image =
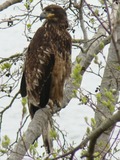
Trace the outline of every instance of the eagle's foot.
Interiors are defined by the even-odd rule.
[[[55,101],[56,106],[59,108],[63,107],[62,106],[61,102],[59,101]]]
[[[53,101],[52,99],[49,99],[48,104],[49,109],[50,108],[51,113],[54,113],[54,106],[55,104],[57,108],[61,108],[62,106],[62,105],[59,100],[58,102],[57,100]]]

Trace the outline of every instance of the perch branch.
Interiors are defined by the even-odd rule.
[[[41,136],[42,133],[44,128],[46,128],[48,121],[51,116],[50,111],[48,108],[42,108],[44,109],[39,109],[35,114],[34,118],[33,119],[30,123],[27,130],[26,130],[25,134],[21,137],[20,138],[17,144],[14,149],[11,153],[9,158],[6,160],[19,160],[23,159],[23,158],[25,155],[31,144],[33,144],[34,141],[40,136]]]

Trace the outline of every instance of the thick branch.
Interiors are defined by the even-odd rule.
[[[81,44],[87,42],[83,39],[72,39],[72,43],[77,43]]]
[[[25,155],[31,144],[41,135],[43,131],[46,127],[48,123],[48,121],[51,117],[51,116],[50,112],[48,108],[43,108],[45,109],[41,109],[36,112],[34,117],[30,124],[29,125],[27,130],[23,136],[22,138],[21,136],[17,144],[14,149],[11,153],[10,157],[6,160],[21,160]]]
[[[87,53],[80,53],[78,57],[79,58],[81,59],[81,63],[80,64],[82,68],[82,70],[81,74],[83,75],[84,73],[91,63],[95,55],[97,55],[102,49],[100,46],[102,42],[104,45],[104,46],[108,44],[109,43],[111,38],[109,37],[110,38],[105,38],[105,36],[106,32],[102,26],[99,26],[98,31],[92,38],[92,41],[86,44],[89,44],[87,45],[89,48],[90,49],[86,49]],[[93,42],[94,40],[94,44]]]
[[[6,0],[6,2],[4,2],[4,3],[0,5],[0,11],[2,11],[7,8],[10,7],[10,6],[15,4],[18,3],[22,2],[22,0]]]
[[[118,100],[120,87],[120,75],[118,67],[120,64],[119,58],[120,56],[120,19],[120,14],[117,18],[118,22],[119,23],[117,23],[112,36],[113,36],[110,46],[108,55],[107,62],[102,80],[100,89],[101,99],[101,100],[97,102],[97,106],[98,106],[95,113],[95,117],[98,127],[101,123],[101,122],[110,117],[111,117],[112,113],[109,107],[105,107],[102,102],[107,102],[109,97],[105,96],[105,89],[108,91],[114,91],[113,94],[113,96],[114,102],[111,101],[112,106],[115,106]],[[91,141],[89,148],[94,148],[95,144],[96,146],[95,151],[100,152],[103,159],[104,159],[106,154],[107,154],[108,150],[107,145],[108,147],[109,142],[109,138],[112,128],[108,129],[105,134],[104,132],[99,139],[97,141],[97,146],[95,142],[96,141]],[[90,150],[90,153],[92,156],[94,151],[91,152]],[[119,11],[120,9],[120,5],[118,10]],[[102,142],[102,145],[99,144]],[[115,44],[114,46],[114,42],[115,41]],[[113,41],[113,39],[114,37],[114,41]],[[117,49],[117,53],[116,51]],[[104,116],[103,114],[104,112]],[[92,158],[90,159],[92,160]]]

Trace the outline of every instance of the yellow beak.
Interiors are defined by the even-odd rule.
[[[55,14],[44,11],[40,14],[40,20],[45,19],[50,19],[54,18]]]

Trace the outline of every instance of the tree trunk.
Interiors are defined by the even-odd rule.
[[[110,104],[107,106],[106,107],[104,102],[106,102],[110,101],[111,105],[114,106],[115,106],[118,100],[119,93],[120,87],[120,68],[119,70],[120,62],[120,3],[119,5],[116,21],[115,26],[113,30],[110,46],[108,56],[104,73],[102,80],[100,89],[101,99],[97,101],[97,105],[95,114],[95,118],[97,126],[98,127],[101,123],[102,122],[109,118],[113,114],[112,111]],[[101,153],[102,157],[102,159],[104,159],[109,149],[110,138],[110,134],[114,126],[108,130],[101,135],[97,141],[96,150],[97,151]],[[107,92],[111,92],[112,94],[112,98],[111,100],[107,94]]]

